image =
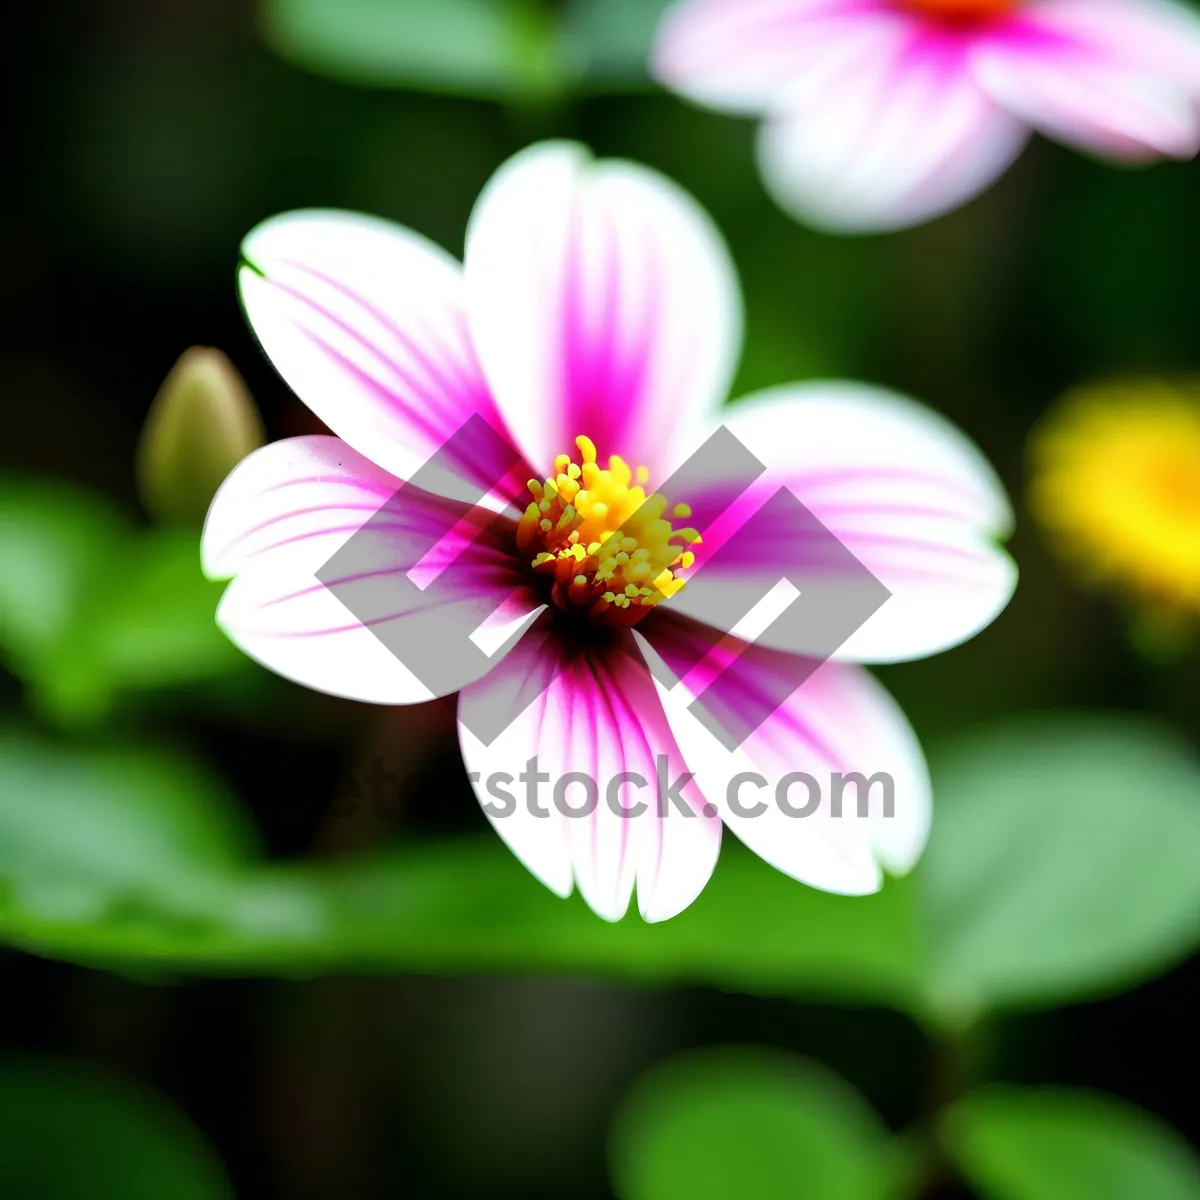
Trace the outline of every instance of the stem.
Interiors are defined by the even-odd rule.
[[[933,1200],[943,1194],[943,1190],[957,1181],[957,1169],[945,1153],[939,1134],[939,1124],[942,1113],[965,1094],[976,1075],[980,1056],[980,1045],[977,1025],[963,1025],[956,1028],[942,1029],[934,1036],[931,1046],[930,1065],[921,1117],[918,1124],[923,1163],[914,1185],[912,1200]]]
[[[560,40],[559,15],[555,7],[540,0],[507,0],[510,23],[511,54],[516,70],[516,86],[510,95],[507,106],[510,122],[519,134],[535,134],[523,140],[537,140],[555,131],[556,119],[568,98],[573,82]]]

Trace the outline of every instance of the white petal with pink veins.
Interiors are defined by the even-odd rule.
[[[703,801],[691,785],[682,790],[686,812],[674,806],[660,817],[657,782],[660,770],[675,781],[685,770],[643,659],[630,638],[622,639],[623,649],[573,649],[543,625],[537,625],[489,677],[465,689],[460,696],[460,741],[468,770],[490,822],[526,867],[554,892],[566,897],[576,885],[592,910],[611,922],[624,916],[636,885],[640,914],[648,921],[667,920],[694,901],[711,875],[720,849],[720,820],[703,814]],[[595,809],[587,816],[566,816],[554,805],[554,785],[572,773],[584,773],[597,784]],[[583,783],[564,784],[563,801],[568,808],[582,807],[587,799]],[[539,784],[519,779],[535,756],[538,770],[550,778]],[[502,806],[495,788],[512,796],[511,813],[497,815]],[[526,799],[531,786],[544,815],[534,815]],[[491,725],[498,723],[504,730],[492,738]]]
[[[397,492],[402,482],[334,436],[314,435],[281,440],[261,447],[238,464],[217,491],[206,519],[201,546],[203,570],[211,579],[229,578],[260,559],[293,560],[312,571],[320,567]]]
[[[300,211],[273,218],[255,228],[245,240],[239,282],[249,322],[278,371],[313,412],[350,445],[396,476],[407,479],[476,413],[503,431],[472,347],[464,315],[462,268],[449,254],[419,235],[379,218],[334,211]],[[475,479],[469,452],[456,464],[467,479]]]
[[[949,422],[918,404],[882,390],[854,384],[812,383],[775,388],[727,407],[718,419],[768,470],[702,534],[691,583],[668,602],[673,610],[712,623],[714,596],[744,597],[747,610],[798,563],[796,585],[836,589],[857,576],[842,560],[845,547],[892,595],[835,652],[845,661],[892,662],[928,656],[959,644],[985,628],[1005,607],[1016,584],[1016,567],[997,543],[1011,530],[1012,513],[1001,484],[979,450]],[[836,540],[834,555],[824,534],[814,540],[811,517],[766,522],[752,517],[781,487],[788,489]],[[772,641],[770,630],[759,639],[789,651],[825,655],[824,627],[789,631],[788,640]],[[699,512],[714,508],[701,494],[684,498]],[[721,496],[721,479],[709,482],[714,496]]]
[[[521,451],[544,474],[580,433],[592,437],[605,461],[612,452],[653,469],[687,433],[690,423],[724,398],[741,341],[741,303],[734,272],[719,232],[691,198],[657,173],[629,162],[592,160],[584,147],[571,143],[543,143],[517,155],[498,171],[478,201],[467,232],[466,273],[471,331],[498,405]]]
[[[892,20],[892,13],[848,0],[686,0],[669,10],[659,27],[651,66],[659,82],[699,103],[727,111],[753,113],[765,111],[789,84],[822,70],[830,55],[837,55],[865,26]]]
[[[1200,19],[1174,6],[1160,3],[1131,4],[1113,0],[1085,4],[1072,0],[1055,0],[1028,9],[1009,31],[983,41],[973,53],[974,69],[981,84],[999,103],[1046,134],[1109,157],[1138,160],[1167,156],[1190,159],[1200,148]]]
[[[1165,77],[1193,92],[1200,91],[1200,19],[1195,12],[1169,0],[1045,0],[1027,11],[1038,30],[1055,33],[1103,51],[1125,63],[1131,69],[1140,69],[1152,75]]]
[[[660,695],[671,729],[704,797],[719,808],[724,823],[752,850],[780,870],[816,888],[848,895],[877,891],[882,881],[881,866],[897,874],[911,870],[926,843],[930,821],[931,793],[923,755],[906,719],[887,693],[863,669],[832,663],[806,665],[811,673],[797,690],[777,686],[797,664],[795,657],[725,641],[671,687],[660,683]],[[664,621],[642,638],[648,658],[668,666],[700,631],[688,622],[674,621],[664,612]],[[734,735],[735,747],[724,744],[715,729]],[[709,720],[700,717],[697,705],[705,707]],[[869,787],[848,778],[860,774]],[[732,671],[725,670],[748,652]],[[844,791],[835,781],[844,776]]]
[[[1010,165],[1026,142],[1029,130],[976,84],[968,61],[969,40],[910,20],[874,25],[843,17],[844,44],[831,48],[825,62],[778,97],[760,135],[760,162],[767,187],[784,210],[813,225],[839,232],[887,231],[920,223],[958,206],[984,189]]]
[[[403,485],[335,437],[313,436],[273,443],[243,460],[221,487],[210,510],[201,544],[205,572],[218,578],[236,575],[219,606],[217,622],[245,652],[286,678],[330,694],[379,703],[410,703],[449,693],[491,669],[518,630],[540,607],[511,552],[512,525],[479,513],[480,535],[469,542],[459,523],[468,507]],[[445,676],[418,679],[404,662],[416,659],[395,648],[467,635],[495,619],[499,610],[511,624],[502,643],[455,660],[448,653]],[[417,585],[413,568],[441,554],[443,571]],[[326,569],[331,559],[342,566],[336,571]]]

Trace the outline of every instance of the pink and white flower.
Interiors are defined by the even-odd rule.
[[[988,464],[962,434],[926,408],[873,387],[831,383],[790,384],[722,408],[741,344],[741,303],[735,274],[718,232],[691,198],[654,172],[629,162],[595,161],[576,144],[541,143],[503,165],[480,197],[468,229],[464,265],[413,232],[374,218],[338,212],[296,212],[267,221],[246,238],[240,288],[252,328],[282,376],[337,436],[296,437],[261,448],[237,467],[214,499],[202,540],[206,572],[232,581],[218,610],[220,624],[245,651],[283,676],[328,693],[383,704],[415,704],[432,694],[313,574],[398,491],[395,525],[381,525],[391,577],[412,571],[424,527],[441,530],[446,500],[488,471],[468,453],[450,464],[437,495],[402,483],[476,415],[521,452],[530,508],[499,520],[457,563],[452,613],[469,630],[494,622],[526,630],[504,654],[496,651],[472,677],[454,680],[462,716],[522,695],[539,697],[487,746],[460,720],[462,754],[476,778],[520,773],[533,757],[552,779],[583,771],[599,782],[629,771],[654,781],[659,766],[696,775],[682,791],[687,811],[631,813],[639,795],[626,787],[617,810],[602,802],[587,820],[533,816],[524,804],[492,824],[526,866],[560,896],[577,887],[594,911],[612,921],[624,915],[635,888],[642,917],[662,921],[687,907],[707,882],[718,856],[722,823],[775,867],[811,885],[840,893],[867,894],[914,864],[926,840],[931,803],[923,755],[902,713],[860,664],[929,656],[972,637],[1004,608],[1015,584],[1015,567],[995,543],[1010,528],[1010,505]],[[641,480],[661,481],[723,424],[768,468],[763,485],[788,487],[894,595],[734,753],[698,723],[686,703],[740,643],[704,628],[678,584],[692,563],[680,524],[704,494],[645,504],[653,517],[611,539],[611,531],[646,498]],[[810,821],[770,811],[750,819],[729,806],[726,785],[741,770],[775,781],[790,772],[887,771],[895,780],[895,815],[835,818],[823,807]],[[738,549],[710,568],[738,580],[778,580],[771,546],[728,527],[721,541]],[[804,645],[759,646],[761,675],[741,678],[732,703],[751,705]],[[671,690],[653,680],[644,656],[672,661],[699,643],[696,669]],[[420,620],[420,609],[372,579],[379,623]]]
[[[684,0],[666,13],[652,61],[658,80],[700,104],[730,112],[764,116],[758,155],[766,186],[783,208],[815,226],[842,232],[881,231],[914,225],[953,209],[984,189],[1008,168],[1034,130],[1113,160],[1191,159],[1200,149],[1200,18],[1169,0]]]

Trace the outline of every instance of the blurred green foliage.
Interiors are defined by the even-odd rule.
[[[230,1200],[234,1195],[217,1158],[191,1123],[162,1098],[146,1090],[105,1074],[53,1061],[19,1060],[0,1069],[0,1194],[20,1200],[76,1200],[83,1195],[108,1200]]]
[[[761,1049],[731,1048],[705,1051],[671,1061],[652,1071],[624,1101],[611,1134],[613,1188],[620,1200],[727,1200],[734,1196],[753,1196],[762,1200],[790,1195],[836,1200],[888,1200],[913,1173],[910,1155],[891,1139],[881,1120],[846,1083],[819,1065]]]
[[[533,0],[264,0],[260,17],[265,36],[280,54],[302,66],[356,84],[396,86],[519,102],[540,102],[573,90],[609,90],[647,85],[647,47],[668,0],[573,0],[553,8]]]
[[[449,972],[568,972],[649,983],[705,983],[759,994],[824,997],[893,1005],[935,1028],[965,1028],[989,1011],[1046,1007],[1128,986],[1184,958],[1200,941],[1200,766],[1173,738],[1143,721],[1100,715],[1035,718],[966,742],[935,773],[940,809],[933,843],[911,879],[890,881],[877,896],[852,900],[805,888],[747,855],[729,837],[712,884],[682,916],[653,927],[633,914],[615,926],[596,920],[578,900],[562,903],[534,881],[495,837],[414,846],[329,867],[264,865],[251,858],[223,788],[195,763],[150,752],[63,747],[13,732],[0,745],[0,875],[8,885],[2,925],[9,941],[52,956],[236,973],[309,973],[345,968]]]
[[[737,850],[728,853],[712,885],[683,918],[649,927],[635,915],[615,927],[599,921],[578,900],[563,904],[538,884],[494,836],[418,846],[327,867],[262,865],[247,854],[250,843],[224,788],[199,764],[158,752],[75,747],[12,731],[0,743],[0,880],[5,885],[0,924],[5,939],[32,951],[82,961],[238,973],[306,974],[346,968],[452,972],[503,971],[578,972],[651,983],[687,980],[787,995],[809,990],[919,1006],[919,976],[904,884],[855,905],[800,886]],[[812,935],[797,939],[796,929],[808,926]]]
[[[650,1070],[623,1103],[612,1129],[610,1159],[615,1191],[620,1200],[722,1200],[733,1195],[819,1197],[823,1200],[877,1200],[927,1194],[925,1189],[944,1182],[952,1161],[985,1200],[1195,1200],[1200,1194],[1200,1157],[1169,1127],[1133,1105],[1087,1091],[989,1086],[967,1094],[930,1122],[895,1139],[862,1098],[827,1069],[794,1056],[748,1047],[730,1047],[687,1055]]]
[[[0,480],[0,560],[11,567],[0,574],[0,651],[8,668],[26,680],[36,675],[45,663],[53,659],[91,594],[94,582],[105,572],[127,534],[125,524],[110,505],[62,482]]]
[[[3,926],[16,935],[20,913],[36,921],[68,923],[84,928],[136,918],[138,914],[193,914],[200,920],[222,903],[222,882],[245,858],[253,839],[230,795],[201,764],[160,750],[108,744],[92,747],[65,745],[13,729],[0,733],[0,877],[4,882]],[[181,927],[175,936],[185,942],[189,931]]]
[[[104,720],[123,697],[223,678],[246,668],[246,661],[218,629],[212,617],[223,587],[205,580],[199,571],[196,533],[188,531],[136,531],[106,499],[45,480],[0,482],[0,558],[6,566],[0,581],[0,660],[27,685],[31,704],[49,719],[67,726],[89,726]]]
[[[1174,1130],[1135,1107],[1108,1096],[1080,1091],[991,1087],[960,1100],[942,1118],[944,1140],[967,1178],[990,1200],[1193,1200],[1200,1195],[1200,1158]]]
[[[935,764],[936,815],[929,848],[919,870],[932,942],[938,948],[936,989],[950,1007],[1051,1005],[1123,988],[1173,965],[1200,944],[1200,766],[1180,735],[1148,719],[1104,714],[1068,715],[1035,714],[969,734]]]

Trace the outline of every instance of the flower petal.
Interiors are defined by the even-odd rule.
[[[879,17],[870,4],[848,0],[685,0],[669,9],[659,27],[652,59],[653,74],[661,83],[699,103],[727,111],[751,113],[763,112],[790,82],[820,68],[830,48],[847,41],[853,21],[874,21]]]
[[[734,272],[722,240],[707,216],[688,195],[651,170],[623,161],[593,162],[584,148],[572,143],[543,143],[523,152],[504,165],[482,193],[467,231],[466,274],[471,327],[478,353],[509,429],[531,462],[545,472],[558,454],[572,449],[576,435],[588,434],[604,456],[615,452],[654,469],[658,457],[697,415],[709,412],[725,395],[740,344],[741,306]]]
[[[497,431],[503,430],[474,353],[464,317],[462,267],[432,242],[385,220],[345,212],[303,211],[278,216],[259,225],[245,240],[239,280],[243,302],[253,329],[278,371],[314,413],[350,445],[399,478],[407,479],[478,413]],[[469,445],[454,457],[465,479],[477,481]]]
[[[1045,0],[1032,11],[1037,27],[1088,44],[1135,68],[1157,76],[1164,76],[1192,91],[1200,90],[1200,18],[1192,11],[1170,0]]]
[[[658,779],[676,780],[685,770],[643,659],[630,637],[606,647],[573,648],[544,617],[489,677],[463,690],[460,699],[460,743],[477,793],[493,826],[527,868],[558,895],[569,895],[575,883],[591,909],[610,922],[623,917],[636,884],[640,912],[646,921],[664,921],[694,901],[713,871],[720,847],[720,820],[703,812],[703,800],[689,783],[680,789],[681,803],[660,811]],[[586,807],[586,783],[565,778],[580,772],[595,783],[594,806],[587,814],[568,816],[561,811]],[[488,743],[480,735],[498,721],[506,727]],[[527,802],[531,791],[542,815]],[[542,774],[540,785],[528,772]]]
[[[858,384],[814,383],[779,387],[727,407],[722,423],[767,471],[736,500],[718,477],[709,481],[710,494],[687,494],[703,537],[689,585],[668,602],[671,608],[709,623],[720,623],[715,613],[746,615],[786,574],[802,592],[858,596],[861,563],[891,594],[834,653],[844,661],[891,662],[928,656],[963,642],[988,625],[1004,609],[1016,585],[1016,567],[995,542],[1010,532],[1012,515],[1005,493],[987,461],[960,431],[930,410],[892,393]],[[819,621],[812,628],[781,625],[752,636],[782,650],[827,656],[826,630]],[[784,487],[807,509],[793,516],[770,509],[772,520],[753,518]]]
[[[286,561],[311,572],[320,568],[350,537],[391,499],[402,482],[334,436],[315,435],[286,439],[265,445],[242,460],[222,483],[210,506],[200,543],[204,574],[214,579],[228,579],[260,560]]]
[[[924,849],[930,824],[931,792],[923,754],[903,714],[882,687],[862,669],[828,662],[818,665],[726,637],[688,670],[710,644],[711,632],[664,610],[653,624],[646,622],[636,634],[652,664],[679,679],[674,686],[658,685],[670,727],[704,797],[719,810],[726,825],[758,855],[782,871],[816,888],[846,894],[867,894],[880,888],[880,865],[894,873],[907,872]],[[726,731],[744,739],[734,749],[724,744]],[[803,674],[806,680],[793,692],[792,685]]]
[[[1169,156],[1188,159],[1200,151],[1200,19],[1173,4],[1150,2],[1134,4],[1118,0],[1054,0],[1028,9],[1010,28],[984,41],[974,52],[975,70],[982,86],[1002,105],[1043,132],[1105,156],[1133,160]]]
[[[928,220],[964,203],[994,181],[1014,160],[1027,141],[1028,130],[982,90],[971,75],[967,39],[910,21],[862,23],[846,20],[844,40],[830,48],[825,63],[778,98],[774,116],[764,124],[760,139],[760,164],[767,188],[785,210],[813,225],[836,232],[892,231]]]
[[[205,572],[217,578],[236,574],[219,606],[217,621],[244,651],[280,675],[323,692],[378,703],[413,703],[453,691],[491,669],[499,655],[461,641],[484,624],[527,622],[540,605],[511,553],[512,523],[488,513],[486,530],[467,530],[459,523],[473,512],[481,525],[485,519],[469,506],[404,485],[336,438],[316,435],[269,444],[240,463],[215,496],[201,541]],[[442,656],[430,664],[431,646]],[[419,563],[426,575],[409,574]]]

